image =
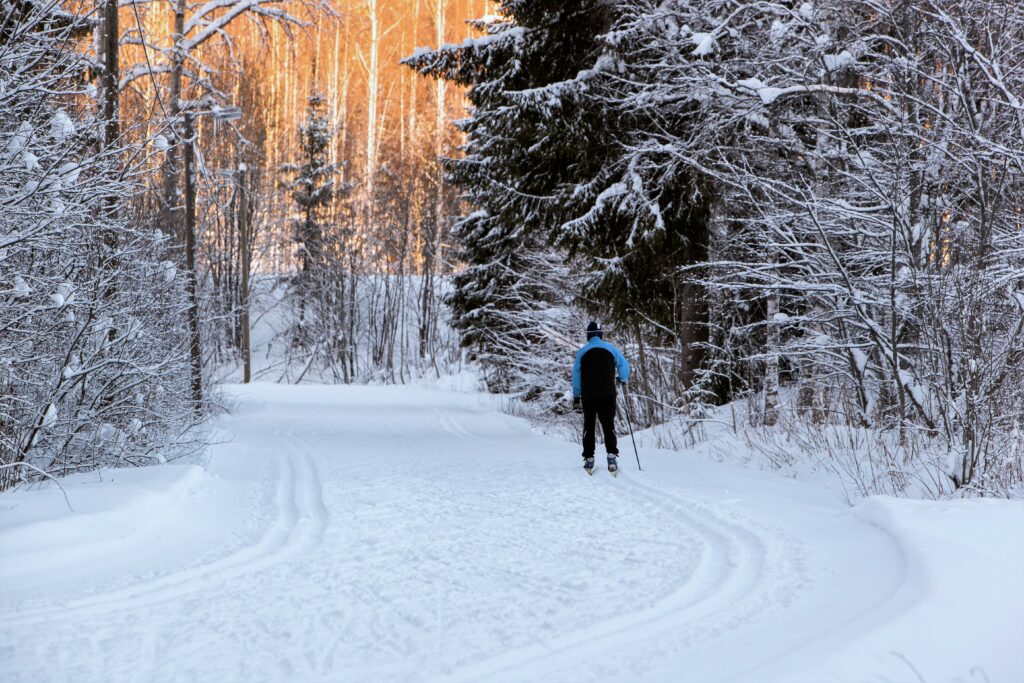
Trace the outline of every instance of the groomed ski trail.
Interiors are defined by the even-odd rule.
[[[843,636],[868,630],[914,603],[903,554],[890,536],[846,511],[826,493],[769,475],[694,461],[678,454],[645,450],[643,474],[623,460],[617,480],[599,467],[592,478],[583,474],[577,446],[537,435],[524,422],[486,408],[477,395],[407,387],[300,387],[254,385],[229,388],[238,405],[218,423],[226,442],[216,447],[205,474],[191,473],[165,502],[175,523],[161,521],[150,535],[131,532],[138,519],[124,514],[82,531],[81,546],[117,538],[105,575],[84,573],[71,563],[46,567],[44,577],[7,580],[0,589],[0,678],[5,681],[663,681],[764,680],[765,671],[784,676],[793,653],[838,647]],[[180,533],[189,524],[205,533]]]

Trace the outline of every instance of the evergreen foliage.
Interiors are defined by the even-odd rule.
[[[302,161],[298,164],[287,164],[281,169],[296,176],[288,185],[293,199],[299,210],[299,216],[293,220],[293,236],[298,245],[301,267],[293,285],[300,310],[300,332],[305,320],[304,306],[314,295],[317,281],[326,267],[326,239],[331,227],[324,224],[326,211],[335,198],[338,166],[329,162],[333,133],[325,108],[325,99],[319,91],[308,96],[306,121],[299,127],[299,150]]]
[[[482,346],[491,362],[524,374],[523,356],[565,353],[573,343],[543,347],[551,326],[538,321],[538,309],[568,319],[569,303],[598,318],[634,345],[645,418],[659,420],[677,412],[699,419],[709,401],[750,396],[753,423],[773,426],[787,409],[809,428],[840,423],[891,435],[917,455],[886,465],[891,471],[942,471],[952,486],[1004,490],[1020,481],[1020,363],[1022,352],[1020,190],[1024,157],[1020,114],[1024,9],[997,0],[830,0],[796,3],[780,0],[630,0],[558,3],[502,2],[498,20],[480,24],[486,35],[408,59],[420,72],[466,85],[474,107],[465,123],[467,157],[448,164],[473,209],[456,232],[466,265],[451,301],[466,343]],[[548,249],[563,257],[567,292],[530,286],[558,281],[535,255]],[[907,483],[894,480],[886,490],[902,491]]]
[[[316,92],[309,96],[306,119],[298,130],[300,163],[284,165],[283,170],[294,175],[288,186],[300,214],[293,221],[293,238],[297,244],[301,266],[292,283],[291,293],[298,313],[296,326],[291,336],[294,344],[315,349],[311,358],[315,358],[317,349],[322,346],[329,357],[342,360],[342,338],[345,332],[346,286],[345,251],[349,246],[346,239],[346,226],[339,224],[336,213],[330,210],[338,203],[344,201],[351,190],[351,186],[339,182],[340,165],[330,162],[334,133],[323,94]]]
[[[456,235],[466,269],[455,276],[455,291],[450,300],[465,344],[480,348],[490,364],[516,365],[516,361],[501,354],[496,337],[512,337],[528,347],[543,343],[545,332],[529,314],[534,309],[571,303],[632,336],[642,329],[655,346],[680,349],[678,384],[693,385],[702,342],[706,339],[706,310],[703,290],[681,268],[706,261],[709,201],[692,172],[653,153],[639,163],[626,154],[639,136],[661,126],[695,125],[692,120],[666,120],[657,109],[625,109],[619,104],[634,87],[620,74],[622,62],[607,34],[617,20],[617,5],[604,2],[522,2],[504,2],[498,21],[480,24],[486,35],[458,46],[418,54],[406,61],[421,72],[466,86],[473,110],[462,126],[468,137],[465,159],[449,161],[452,178],[476,209],[457,224]],[[568,301],[553,299],[549,288],[528,286],[548,279],[525,266],[545,261],[527,255],[553,249],[567,262],[579,262]]]
[[[603,2],[528,2],[519,0],[503,3],[499,20],[477,23],[486,35],[457,46],[448,46],[433,52],[421,52],[405,61],[420,72],[465,86],[473,114],[459,125],[467,136],[464,158],[446,161],[451,178],[475,209],[456,223],[454,234],[465,269],[454,276],[454,290],[448,299],[464,345],[475,347],[494,371],[492,389],[508,389],[509,368],[517,362],[507,355],[508,348],[534,348],[554,341],[542,321],[566,305],[566,294],[552,292],[552,269],[532,267],[552,263],[550,242],[571,207],[564,204],[564,188],[574,181],[579,163],[600,164],[599,158],[588,161],[602,143],[598,118],[569,100],[562,102],[552,91],[594,63],[599,49],[596,37],[611,21]]]

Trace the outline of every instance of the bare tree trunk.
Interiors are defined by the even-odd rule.
[[[249,306],[251,255],[249,215],[246,168],[245,163],[240,163],[238,169],[239,191],[238,223],[239,227],[241,271],[240,305],[241,345],[243,364],[243,383],[248,384],[251,380],[251,351]]]
[[[379,53],[381,36],[379,16],[379,0],[366,0],[370,23],[369,48],[370,52],[367,67],[367,118],[365,183],[367,214],[367,229],[372,221],[372,206],[375,194],[375,179],[377,167],[378,135],[379,65]]]
[[[172,38],[173,44],[170,95],[168,105],[168,116],[173,138],[167,152],[163,170],[163,194],[159,223],[164,233],[175,238],[175,243],[180,245],[182,241],[181,230],[175,228],[174,213],[177,203],[178,179],[181,171],[179,167],[180,141],[177,128],[179,115],[181,111],[181,95],[185,57],[182,46],[184,39],[184,19],[188,0],[178,0],[174,9]]]
[[[119,136],[119,31],[118,0],[105,0],[103,16],[103,37],[102,41],[103,57],[102,88],[102,102],[101,115],[104,122],[104,136],[103,143],[104,149],[109,149]]]
[[[694,282],[689,282],[682,285],[679,305],[680,311],[679,332],[682,354],[679,376],[680,381],[685,390],[696,384],[699,370],[702,366],[705,353],[703,346],[708,340],[707,318],[708,310],[703,286]],[[689,263],[698,263],[702,261],[693,260]]]
[[[446,122],[446,81],[442,79],[435,79],[435,115],[434,162],[436,166],[436,185],[432,220],[427,222],[429,228],[423,239],[423,277],[420,307],[419,356],[422,360],[430,352],[432,356],[431,344],[435,326],[434,313],[435,305],[435,274],[439,249],[446,217],[444,171],[440,161],[444,153],[444,145]],[[434,15],[436,35],[435,40],[438,46],[445,44],[446,34],[446,18],[447,0],[436,0]]]
[[[120,91],[119,46],[120,31],[117,0],[105,0],[103,7],[102,37],[103,67],[101,81],[102,91],[101,116],[104,122],[102,147],[104,151],[109,151],[114,147],[119,136],[119,95]],[[111,269],[117,269],[117,251],[119,239],[117,231],[111,226],[106,226],[103,235],[104,243],[110,249]],[[119,204],[119,197],[111,195],[106,198],[105,209],[108,218],[115,219]],[[111,280],[110,286],[105,288],[103,296],[108,300],[114,299],[116,288]],[[113,326],[108,332],[108,339],[113,340],[118,333]]]
[[[186,290],[188,301],[188,322],[190,337],[190,353],[194,409],[197,414],[202,412],[203,393],[202,388],[202,362],[196,265],[195,223],[194,142],[195,133],[191,114],[186,112],[183,133],[185,148],[185,227]]]
[[[648,364],[648,359],[640,325],[635,317],[633,323],[633,330],[637,342],[639,362],[639,372],[633,373],[639,382],[642,390],[645,397],[649,397],[653,394],[650,382],[652,373]],[[645,400],[643,409],[646,416],[646,421],[650,423],[655,421],[654,409],[653,404],[650,400]]]
[[[766,301],[766,309],[765,316],[767,325],[766,330],[767,337],[764,388],[764,397],[763,424],[767,426],[773,426],[778,423],[779,389],[779,357],[780,341],[779,329],[775,319],[779,311],[779,299],[777,291],[773,290],[769,294]]]

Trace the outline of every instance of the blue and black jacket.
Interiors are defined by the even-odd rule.
[[[613,345],[596,336],[577,352],[572,370],[573,398],[583,398],[584,403],[597,400],[614,400],[616,393],[615,382],[616,376],[622,382],[627,381],[630,375],[630,365],[621,352]]]

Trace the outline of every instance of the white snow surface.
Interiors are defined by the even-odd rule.
[[[823,55],[825,67],[828,72],[833,72],[855,63],[855,58],[849,51],[845,50],[835,55]]]
[[[172,465],[78,475],[62,480],[74,512],[52,484],[0,494],[0,677],[5,683],[47,681],[885,681],[1024,681],[1024,502],[984,500],[928,502],[873,498],[849,509],[824,489],[767,473],[712,462],[693,453],[641,448],[642,473],[624,448],[617,480],[600,468],[591,479],[580,469],[579,446],[539,435],[525,422],[494,410],[490,399],[477,394],[422,387],[254,385],[227,388],[236,408],[217,423],[221,440],[205,465]]]
[[[714,52],[716,44],[715,36],[710,33],[695,33],[689,38],[695,46],[693,54],[697,56],[706,56]]]

